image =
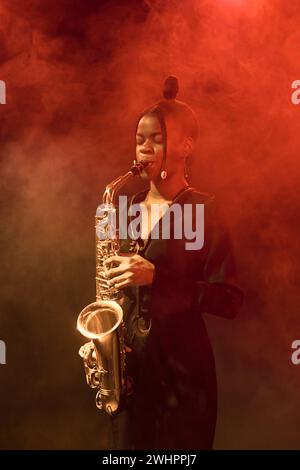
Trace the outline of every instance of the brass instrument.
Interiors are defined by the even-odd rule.
[[[147,163],[137,163],[127,173],[115,179],[106,187],[103,197],[103,203],[98,206],[95,219],[96,239],[96,302],[87,305],[80,313],[77,320],[77,328],[82,335],[90,340],[80,348],[79,354],[83,359],[87,383],[92,388],[98,389],[96,396],[96,406],[106,411],[111,416],[121,411],[127,393],[125,377],[125,349],[124,334],[123,311],[120,305],[120,293],[114,286],[109,286],[105,268],[103,262],[111,256],[118,254],[120,247],[119,241],[116,235],[116,209],[115,202],[117,193],[123,185],[135,175],[140,175]]]

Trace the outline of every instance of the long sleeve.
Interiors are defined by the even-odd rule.
[[[214,202],[207,210],[204,251],[195,253],[192,271],[193,276],[189,277],[178,276],[170,267],[155,263],[155,272],[151,290],[151,310],[153,315],[174,315],[191,310],[221,316],[227,318],[232,318],[236,316],[243,302],[243,294],[237,285],[235,264],[230,240],[226,226]],[[201,276],[197,276],[197,269],[201,266]]]
[[[236,316],[243,302],[243,292],[236,286],[228,283],[199,281],[192,281],[174,274],[170,268],[159,267],[156,267],[150,296],[151,298],[151,310],[156,315],[173,315],[194,309],[202,313],[206,313],[221,316],[227,318],[232,318]]]

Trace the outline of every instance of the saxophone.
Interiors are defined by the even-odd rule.
[[[109,286],[105,268],[103,264],[105,260],[111,256],[118,254],[120,247],[119,241],[116,235],[116,208],[115,203],[117,191],[135,175],[140,175],[147,163],[137,163],[127,173],[115,179],[106,187],[103,197],[103,202],[98,206],[95,218],[96,240],[96,302],[87,305],[80,313],[77,320],[77,328],[84,337],[90,340],[79,349],[79,354],[83,360],[87,384],[92,388],[98,389],[96,396],[96,405],[98,409],[102,409],[112,416],[121,411],[127,394],[125,371],[125,347],[123,313],[120,292],[113,286]]]

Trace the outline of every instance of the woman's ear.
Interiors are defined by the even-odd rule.
[[[185,157],[189,156],[193,151],[195,146],[195,143],[193,138],[191,137],[186,137],[184,140],[183,144],[184,154]]]

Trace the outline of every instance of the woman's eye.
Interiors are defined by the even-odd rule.
[[[156,135],[154,138],[154,142],[158,144],[162,144],[163,142],[163,140],[162,135]]]
[[[144,140],[141,136],[137,136],[136,139],[136,144],[139,145],[143,144]]]

